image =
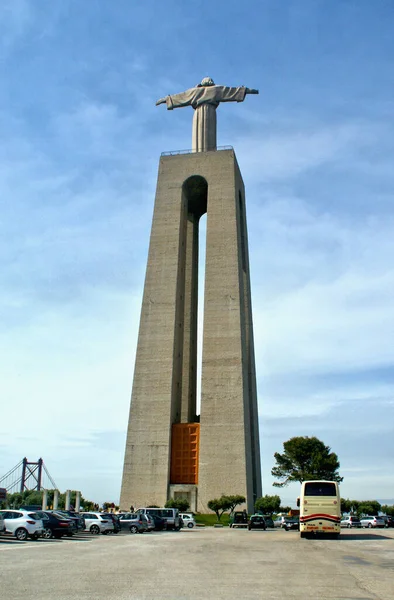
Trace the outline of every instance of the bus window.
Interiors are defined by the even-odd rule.
[[[314,481],[305,483],[304,496],[337,496],[337,491],[335,483],[331,482],[325,482],[319,481],[313,482]]]

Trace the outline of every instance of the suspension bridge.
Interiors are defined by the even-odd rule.
[[[42,458],[40,458],[35,462],[30,461],[25,457],[15,466],[0,478],[0,487],[6,490],[8,494],[19,492],[23,492],[27,490],[32,491],[39,491],[49,489],[58,489],[56,484],[50,474]]]

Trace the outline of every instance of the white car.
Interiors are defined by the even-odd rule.
[[[29,537],[35,540],[42,536],[44,528],[42,520],[33,512],[22,510],[1,510],[0,512],[3,516],[6,533],[13,534],[17,540],[24,541]]]
[[[180,513],[180,515],[179,515],[183,522],[184,526],[184,527],[193,528],[196,524],[194,517],[192,514],[184,513]]]
[[[91,512],[87,513],[81,513],[85,521],[85,531],[89,531],[94,534],[106,534],[111,531],[114,532],[114,526],[113,522],[111,518],[101,514],[100,512]]]

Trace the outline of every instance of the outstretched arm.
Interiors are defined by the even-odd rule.
[[[166,97],[160,99],[156,102],[156,106],[158,106],[158,105],[166,103]]]
[[[259,94],[259,90],[255,89],[247,88],[246,86],[245,91],[245,93],[248,94]]]

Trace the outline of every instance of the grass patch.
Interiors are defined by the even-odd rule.
[[[197,524],[201,524],[207,526],[213,526],[218,523],[228,527],[230,518],[228,514],[223,514],[220,521],[217,520],[216,514],[209,513],[211,514],[195,514],[194,517]]]

